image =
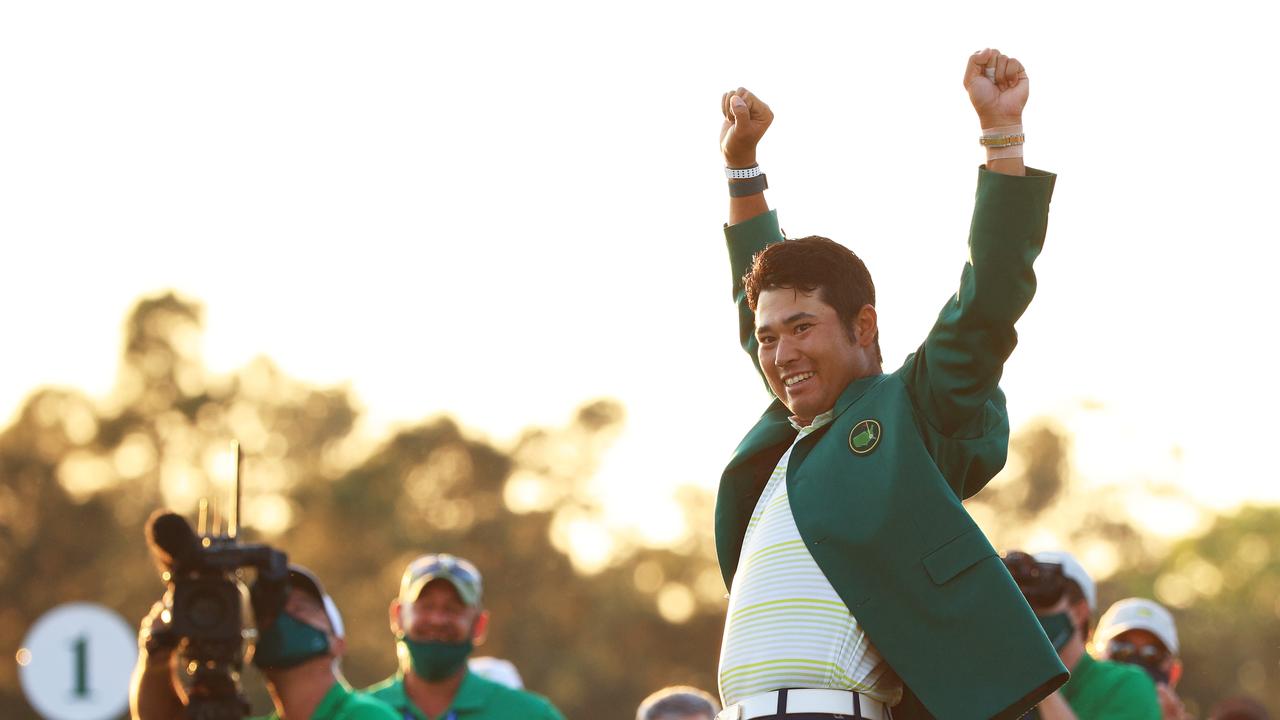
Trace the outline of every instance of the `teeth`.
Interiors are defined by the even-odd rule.
[[[787,378],[785,381],[786,386],[790,386],[814,376],[814,373],[803,373],[798,375]]]

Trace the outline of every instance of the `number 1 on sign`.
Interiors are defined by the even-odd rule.
[[[73,642],[75,687],[72,694],[78,699],[88,698],[90,694],[88,683],[88,638],[82,634]]]

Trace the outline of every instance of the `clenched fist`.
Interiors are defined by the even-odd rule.
[[[988,48],[973,54],[968,60],[965,71],[964,84],[980,120],[981,127],[986,128],[1020,124],[1023,110],[1029,96],[1029,81],[1024,68],[1018,60],[1002,54],[997,50]],[[988,77],[987,70],[993,70],[993,77]]]
[[[749,167],[756,163],[756,146],[773,120],[773,114],[768,106],[744,88],[739,87],[736,91],[725,93],[722,97],[722,111],[725,119],[720,135],[721,149],[727,166],[738,168]]]

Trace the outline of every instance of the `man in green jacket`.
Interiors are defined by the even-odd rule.
[[[958,290],[946,303],[923,344],[893,373],[882,372],[873,284],[865,266],[851,251],[823,237],[784,240],[762,194],[766,186],[756,161],[756,145],[774,118],[769,107],[743,88],[724,96],[721,144],[730,180],[730,222],[726,229],[743,345],[776,399],[739,445],[722,476],[716,510],[716,543],[722,574],[731,590],[719,671],[725,718],[782,717],[943,718],[953,720],[1018,717],[1068,679],[1066,671],[999,557],[961,504],[1004,466],[1009,423],[998,381],[1017,338],[1013,327],[1034,294],[1032,263],[1042,246],[1055,176],[1023,166],[1021,116],[1030,85],[1019,61],[986,49],[967,59],[964,82],[980,121],[989,162],[980,172],[969,249]]]
[[[400,671],[366,691],[394,708],[402,720],[565,720],[558,710],[544,697],[488,680],[469,670],[467,661],[475,647],[484,641],[490,615],[482,606],[482,578],[477,568],[467,560],[448,554],[428,554],[413,560],[404,571],[399,592],[389,606],[391,630],[397,639]]]

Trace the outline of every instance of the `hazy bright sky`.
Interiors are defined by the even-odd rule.
[[[891,367],[917,345],[959,278],[980,151],[977,122],[960,82],[966,56],[989,45],[1024,60],[1033,86],[1025,118],[1028,164],[1060,173],[1036,299],[1019,326],[1021,341],[1004,380],[1015,425],[1054,415],[1077,436],[1078,471],[1096,482],[1174,480],[1211,506],[1280,498],[1270,421],[1280,399],[1275,378],[1276,191],[1277,141],[1275,26],[1249,3],[1217,2],[1193,13],[1173,3],[787,3],[45,2],[0,5],[0,418],[8,418],[34,386],[57,382],[105,395],[113,382],[122,319],[138,296],[173,287],[207,307],[206,359],[219,372],[266,353],[289,374],[318,383],[350,383],[369,411],[369,433],[445,411],[501,442],[529,423],[562,424],[582,401],[606,395],[626,403],[629,423],[601,472],[615,518],[648,525],[674,483],[714,486],[724,462],[767,399],[738,346],[721,230],[728,204],[717,146],[720,93],[743,84],[771,104],[778,116],[758,155],[788,233],[830,235],[864,256],[878,284],[883,349]]]

